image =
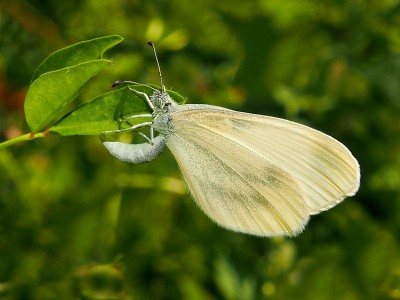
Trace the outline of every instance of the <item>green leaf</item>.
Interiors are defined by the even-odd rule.
[[[59,50],[53,53],[47,58],[43,62],[38,68],[33,76],[31,85],[25,100],[25,114],[27,122],[32,132],[37,132],[44,129],[60,118],[66,106],[74,100],[79,94],[84,84],[106,66],[111,63],[111,61],[100,59],[104,52],[115,45],[121,42],[123,38],[116,35],[112,35],[78,43]]]
[[[41,75],[47,72],[61,69],[70,66],[76,65],[81,63],[99,59],[102,57],[103,53],[123,40],[122,36],[115,35],[111,35],[77,43],[54,52],[43,61],[36,70],[32,78],[31,83],[35,81]]]
[[[108,60],[96,60],[83,63],[73,66],[50,72],[43,74],[32,83],[26,97],[24,105],[26,120],[32,132],[37,132],[43,129],[61,116],[64,108],[76,98],[84,84],[92,77],[112,62]]]
[[[152,112],[148,106],[146,101],[143,97],[132,92],[128,87],[124,87],[97,97],[90,101],[83,104],[62,119],[48,130],[51,133],[65,136],[72,135],[98,135],[106,131],[126,128],[141,123],[147,119],[143,118],[135,118],[128,121],[130,122],[119,122],[120,118]],[[154,91],[148,86],[138,85],[130,86],[138,91],[151,95]],[[177,102],[181,104],[185,102],[185,98],[173,91],[168,91],[169,95]]]

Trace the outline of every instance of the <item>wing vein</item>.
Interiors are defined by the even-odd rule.
[[[275,205],[268,200],[264,195],[260,193],[254,185],[239,173],[235,171],[235,170],[232,166],[228,165],[226,161],[223,162],[235,173],[242,178],[242,180],[252,187],[254,191],[255,191],[264,199],[270,204],[269,206],[275,211],[274,215],[280,218],[276,220],[281,224],[282,228],[286,228],[290,229],[291,228],[288,222],[275,206]],[[241,166],[248,170],[247,163],[243,160],[241,160],[230,153],[225,151],[221,148],[212,143],[210,143],[206,140],[196,139],[198,140],[197,144],[205,143],[212,147],[217,149],[223,152],[227,155],[231,157],[238,162],[240,162]],[[292,211],[295,211],[297,215],[303,218],[303,217],[299,210],[291,204],[291,201],[286,198],[286,195],[284,195],[273,186],[260,177],[258,177],[263,183],[267,185],[283,198],[288,205],[292,207]],[[273,177],[277,180],[289,187],[301,197],[301,195],[292,187],[285,182],[280,179],[281,178]],[[255,155],[259,157],[264,160],[266,160],[265,158],[254,152],[250,149],[247,149]],[[217,133],[213,133],[219,136],[217,137],[222,137],[226,140],[231,142],[231,140],[224,136]],[[252,166],[259,171],[263,170],[256,166]],[[194,139],[196,135],[191,135],[191,138]],[[267,161],[277,168],[279,168],[269,161]],[[237,144],[242,147],[244,145]]]
[[[224,162],[220,159],[215,156],[216,155],[211,155],[213,161],[217,163],[226,174],[228,178],[229,176],[229,172],[227,172],[226,168],[227,166],[231,170],[238,175],[239,175],[237,172]],[[254,216],[246,205],[242,205],[246,210],[253,220],[257,225],[262,232],[263,228]],[[178,138],[182,141],[193,148],[193,145],[190,144],[187,139],[177,134],[174,136]],[[230,190],[228,190],[228,194],[229,198],[233,200],[234,198]],[[242,220],[246,220],[246,218],[240,210],[237,210],[241,213],[242,217]],[[264,220],[269,224],[268,226],[272,229],[273,227],[267,219]],[[232,211],[228,206],[229,212],[232,217]],[[240,229],[240,226],[236,221],[236,226]],[[256,208],[256,207],[253,202],[251,202],[253,207]],[[237,221],[236,218],[232,218],[233,220]],[[210,207],[210,210],[212,210],[212,207]],[[223,215],[223,212],[219,214]]]

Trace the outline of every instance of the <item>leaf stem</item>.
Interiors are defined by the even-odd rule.
[[[33,133],[28,133],[9,140],[0,143],[0,149],[3,149],[15,144],[23,141],[32,140],[38,138],[46,137],[49,134],[48,131],[43,131],[45,132]]]

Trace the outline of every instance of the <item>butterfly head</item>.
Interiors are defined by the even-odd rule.
[[[154,114],[164,113],[168,113],[173,107],[178,105],[170,96],[166,91],[161,90],[155,90],[151,96],[150,95],[150,100],[151,102],[154,106]]]

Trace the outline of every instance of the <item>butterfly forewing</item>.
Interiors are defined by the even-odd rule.
[[[232,139],[196,124],[180,118],[176,120],[174,115],[172,122],[175,130],[167,139],[167,145],[176,159],[189,189],[198,204],[207,215],[224,227],[237,231],[263,236],[284,235],[294,235],[302,230],[307,222],[309,215],[300,188],[294,179],[286,172],[260,155]]]
[[[330,208],[358,190],[360,176],[358,163],[347,148],[336,140],[312,128],[282,119],[237,112],[207,105],[184,105],[172,114],[173,133],[167,139],[167,145],[175,155],[183,175],[192,193],[199,204],[208,215],[223,226],[237,230],[262,235],[296,232],[301,229],[308,216]],[[241,212],[240,223],[233,225],[237,210]],[[250,217],[254,221],[245,221]],[[304,212],[298,207],[304,207]]]

